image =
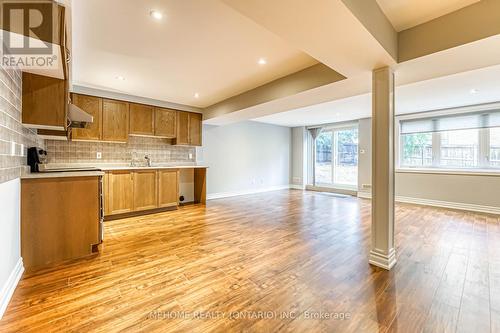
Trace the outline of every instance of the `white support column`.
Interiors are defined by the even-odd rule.
[[[394,165],[394,74],[392,68],[384,67],[373,71],[372,78],[372,226],[371,230],[372,236],[371,250],[369,257],[370,264],[389,270],[396,264],[396,258],[394,244],[394,200],[395,196],[394,183],[395,174]]]

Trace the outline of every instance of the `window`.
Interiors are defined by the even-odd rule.
[[[315,170],[316,182],[326,184],[332,183],[332,131],[322,131],[316,139],[316,159]]]
[[[405,166],[418,167],[427,167],[432,166],[432,133],[416,133],[414,134],[408,134],[402,135],[401,139],[402,149],[402,159],[401,164]]]
[[[353,129],[339,130],[334,132],[335,151],[334,152],[334,184],[340,184],[351,185],[356,186],[357,184],[358,146],[358,128],[351,128]]]
[[[447,168],[473,168],[478,167],[479,161],[478,157],[479,149],[479,129],[470,129],[466,130],[448,131],[440,133],[440,138],[441,142],[440,149],[440,157],[439,166]]]
[[[342,128],[324,128],[316,138],[315,159],[314,174],[316,183],[320,186],[342,186],[355,187],[357,184],[358,172],[357,174],[358,158],[358,131],[357,127],[344,127]]]
[[[489,153],[489,163],[491,167],[493,167],[500,168],[500,128],[491,128],[489,138],[490,136]]]
[[[500,169],[500,110],[490,110],[450,115],[405,119],[400,120],[399,161],[399,167],[413,167],[459,169],[496,168]]]

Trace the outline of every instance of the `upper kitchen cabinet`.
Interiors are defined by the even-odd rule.
[[[68,103],[69,89],[67,81],[50,77],[23,72],[22,79],[22,121],[25,126],[32,128],[65,131],[68,124],[67,116],[69,104]]]
[[[147,136],[151,136],[155,135],[155,111],[154,107],[138,104],[134,104],[130,103],[130,134],[133,135]]]
[[[104,141],[121,142],[127,142],[128,138],[129,130],[129,104],[125,102],[103,99],[103,114],[102,118],[103,122],[102,138]]]
[[[173,144],[180,145],[189,145],[189,134],[190,132],[189,127],[189,123],[190,117],[188,112],[179,111],[177,114],[177,132],[176,139]]]
[[[72,100],[73,104],[77,106],[92,116],[93,116],[93,123],[87,124],[86,128],[76,128],[72,130],[72,140],[91,141],[97,141],[102,139],[102,134],[103,124],[102,120],[103,114],[103,103],[102,99],[98,97],[76,94],[72,94]]]
[[[195,146],[201,146],[202,144],[202,114],[198,113],[189,113],[189,144]]]
[[[155,136],[169,138],[175,138],[177,130],[177,111],[168,109],[160,108],[155,108]]]
[[[202,142],[202,114],[189,112],[179,111],[177,115],[177,135],[174,144],[179,145],[186,145],[201,146]]]

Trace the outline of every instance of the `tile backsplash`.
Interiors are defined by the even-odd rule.
[[[140,163],[145,161],[144,156],[148,155],[153,163],[192,162],[196,162],[196,149],[192,147],[175,146],[171,145],[167,139],[129,136],[129,142],[125,144],[100,142],[90,142],[74,141],[70,142],[62,141],[46,140],[47,160],[48,163],[91,163],[95,164],[104,163],[128,163],[133,160]],[[101,159],[96,158],[99,151],[102,154]]]
[[[20,70],[4,68],[1,64],[0,66],[0,183],[6,182],[20,177],[22,168],[26,167],[27,151],[28,147],[33,146],[44,147],[44,141],[36,135],[36,130],[32,130],[22,126],[22,74]]]

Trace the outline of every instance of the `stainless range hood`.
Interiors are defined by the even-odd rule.
[[[73,104],[69,104],[69,108],[68,117],[70,121],[70,125],[69,126],[73,128],[85,128],[87,124],[93,123],[93,116],[84,111],[80,108]]]

